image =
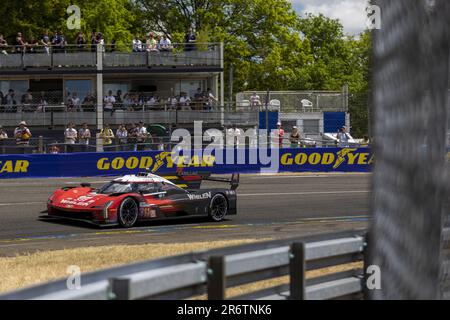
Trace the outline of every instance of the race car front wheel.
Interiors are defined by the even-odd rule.
[[[224,195],[220,194],[215,194],[217,195],[214,195],[210,202],[210,218],[214,221],[218,222],[222,220],[223,220],[227,213],[228,209],[228,205],[227,200]]]
[[[136,222],[138,217],[139,208],[137,202],[132,198],[125,198],[122,202],[119,208],[118,219],[119,224],[123,227],[128,228],[132,227]]]

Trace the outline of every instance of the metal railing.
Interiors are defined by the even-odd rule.
[[[267,97],[267,92],[261,91],[256,91],[257,96],[259,96],[259,100],[252,97],[255,91],[248,91],[244,92],[236,93],[236,106],[237,110],[252,110],[265,111],[267,101],[269,110],[284,112],[289,113],[295,112],[299,113],[320,112],[346,112],[348,109],[348,97],[343,93],[336,91],[271,91]]]
[[[66,45],[62,48],[57,46],[30,45],[24,46],[8,46],[0,48],[0,69],[50,68],[97,68],[98,59],[97,54],[103,55],[102,60],[102,64],[103,68],[125,67],[141,67],[164,66],[174,67],[183,66],[221,66],[220,45],[217,43],[199,43],[194,45],[195,50],[185,51],[185,43],[174,43],[171,50],[161,50],[157,48],[150,50],[144,50],[140,52],[132,52],[130,43],[129,47],[120,46],[111,51],[111,44],[107,44],[99,47],[99,52],[91,49],[91,45],[86,45],[82,47],[75,45]]]
[[[125,110],[122,108],[111,111],[105,109],[103,116],[103,123],[108,123],[112,125],[118,125],[124,123],[135,123],[141,121],[148,123],[175,124],[191,124],[195,121],[202,121],[206,124],[222,124],[229,125],[233,124],[246,126],[257,125],[258,121],[258,113],[246,111],[238,112],[222,112],[220,107],[216,106],[212,107],[202,107],[202,110],[184,110],[184,107],[175,107],[165,104],[161,104],[157,106],[140,105],[141,109]],[[70,107],[66,105],[48,105],[38,110],[26,112],[23,108],[21,112],[0,112],[0,124],[4,127],[13,127],[17,126],[19,122],[24,121],[31,127],[64,126],[71,122],[78,125],[84,123],[94,127],[97,123],[97,115],[93,112],[98,107]],[[28,109],[33,106],[27,106]],[[205,108],[211,108],[209,111]]]
[[[81,288],[77,290],[69,290],[65,279],[1,295],[0,299],[54,299],[67,300],[90,299],[106,300],[139,299],[188,299],[206,294],[208,299],[265,299],[269,300],[288,299],[302,300],[343,299],[362,299],[364,290],[364,271],[368,265],[365,256],[366,243],[364,230],[360,230],[258,243],[191,253],[162,259],[137,263],[81,275]],[[289,275],[289,283],[283,284],[233,297],[226,296],[227,289],[255,282],[277,278]],[[344,264],[351,264],[346,271],[334,271],[330,269],[329,273],[312,278],[306,278],[306,272]]]

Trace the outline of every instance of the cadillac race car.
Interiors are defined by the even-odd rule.
[[[197,216],[207,216],[214,221],[221,221],[228,215],[236,215],[236,192],[239,182],[239,175],[232,175],[231,179],[218,178],[214,179],[209,176],[193,175],[176,175],[178,184],[163,177],[146,172],[133,175],[126,175],[115,179],[98,189],[94,189],[87,182],[78,187],[64,187],[55,191],[49,198],[47,204],[47,214],[44,218],[50,217],[85,221],[99,225],[119,225],[125,228],[133,227],[137,221],[146,221],[174,217]],[[200,189],[201,180],[209,180],[231,183],[231,188]]]

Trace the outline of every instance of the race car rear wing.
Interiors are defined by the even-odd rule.
[[[236,190],[238,187],[240,178],[239,174],[232,174],[231,178],[217,177],[212,177],[210,172],[185,172],[182,170],[177,170],[175,176],[162,176],[165,178],[183,188],[190,189],[200,189],[202,181],[209,181],[229,183],[231,190]]]

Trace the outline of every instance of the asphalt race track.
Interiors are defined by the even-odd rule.
[[[47,198],[56,188],[71,185],[77,185],[81,182],[90,182],[97,188],[111,179],[102,177],[81,179],[34,179],[0,180],[0,257],[39,250],[99,245],[157,243],[259,238],[263,239],[289,237],[348,229],[362,228],[367,225],[370,190],[370,174],[313,174],[293,175],[241,175],[241,182],[238,191],[238,216],[232,216],[220,223],[214,223],[204,219],[188,218],[141,224],[131,229],[109,228],[100,228],[79,222],[45,221],[38,218],[45,209]],[[208,181],[204,186],[218,185]]]

